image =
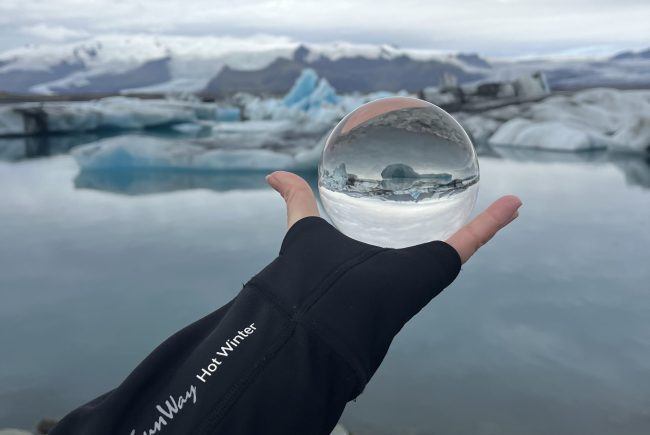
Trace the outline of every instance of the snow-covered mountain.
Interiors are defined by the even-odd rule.
[[[309,65],[342,91],[398,90],[404,88],[415,90],[427,85],[435,84],[441,72],[452,72],[464,81],[477,79],[486,75],[489,65],[476,56],[429,50],[405,50],[386,45],[368,45],[343,43],[306,45],[281,37],[232,38],[228,37],[178,37],[143,35],[107,35],[89,39],[82,42],[54,45],[32,45],[0,53],[0,90],[15,93],[70,94],[114,93],[123,91],[159,93],[179,91],[225,94],[240,90],[271,93],[285,93],[303,68]]]
[[[477,55],[438,50],[404,49],[393,46],[343,43],[319,44],[304,44],[284,37],[264,36],[241,38],[204,36],[200,37],[110,34],[90,38],[79,42],[47,45],[29,45],[0,53],[0,91],[13,93],[54,94],[85,94],[199,92],[214,95],[225,95],[238,91],[272,94],[280,94],[287,91],[302,69],[309,67],[325,78],[340,92],[398,91],[402,89],[413,92],[438,83],[444,72],[456,76],[461,83],[506,76],[532,69],[547,70],[552,85],[582,87],[602,84],[632,86],[650,84],[650,60],[645,53],[630,53],[609,59],[581,60],[489,61]]]

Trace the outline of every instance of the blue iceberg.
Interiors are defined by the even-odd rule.
[[[282,104],[286,107],[297,108],[304,111],[308,111],[312,109],[318,109],[325,103],[334,105],[339,103],[341,99],[336,93],[336,91],[328,81],[324,78],[319,78],[316,72],[312,69],[304,69],[296,80],[294,84],[282,101]]]

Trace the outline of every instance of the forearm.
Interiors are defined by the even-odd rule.
[[[285,236],[279,256],[246,284],[232,302],[170,337],[145,359],[119,387],[66,416],[54,430],[53,435],[91,434],[95,435],[212,434],[218,433],[244,435],[266,433],[330,434],[347,402],[359,395],[383,359],[394,336],[413,315],[454,279],[460,268],[460,260],[453,249],[442,242],[406,250],[393,250],[367,245],[347,238],[317,216],[298,221]]]

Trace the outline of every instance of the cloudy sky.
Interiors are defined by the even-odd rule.
[[[70,41],[104,33],[147,33],[185,35],[222,35],[241,36],[259,34],[283,35],[304,42],[348,41],[370,43],[389,43],[404,47],[449,49],[478,52],[495,56],[559,53],[586,53],[611,52],[623,49],[637,49],[650,46],[650,0],[432,0],[428,1],[334,0],[318,1],[300,0],[0,0],[0,50],[31,43]]]

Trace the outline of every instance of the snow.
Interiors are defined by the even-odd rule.
[[[0,73],[15,70],[46,70],[65,62],[69,64],[83,64],[85,68],[59,80],[41,84],[31,90],[35,92],[52,93],[56,86],[84,83],[91,77],[103,74],[113,74],[127,71],[138,67],[147,62],[163,59],[169,59],[169,69],[172,79],[167,86],[159,84],[153,91],[196,91],[204,88],[207,84],[225,65],[242,70],[254,70],[263,68],[278,58],[290,58],[298,43],[287,38],[264,35],[238,38],[232,37],[215,37],[163,36],[147,34],[131,34],[127,35],[114,33],[97,36],[82,41],[60,44],[47,44],[31,45],[10,50],[0,53],[0,63],[9,62],[0,68]]]
[[[278,59],[292,59],[296,50],[303,45],[309,52],[306,60],[310,62],[323,58],[335,61],[340,59],[360,56],[370,59],[393,59],[406,56],[419,61],[436,60],[460,67],[468,71],[485,70],[465,63],[452,51],[397,48],[393,46],[339,42],[318,44],[304,44],[286,37],[259,35],[246,37],[179,36],[167,35],[107,33],[72,42],[31,45],[0,52],[0,74],[11,71],[46,71],[63,64],[77,65],[83,68],[58,79],[38,84],[31,88],[32,93],[54,94],[57,89],[73,88],[87,84],[92,77],[123,73],[137,68],[148,62],[166,60],[170,79],[162,83],[126,89],[122,93],[135,93],[199,92],[225,67],[247,71],[263,69]]]

